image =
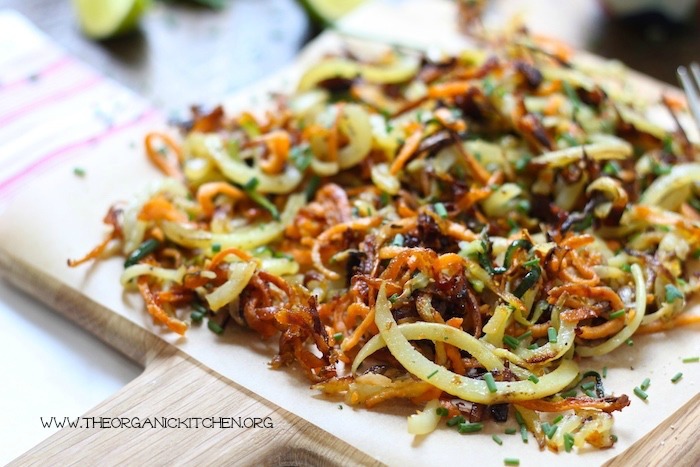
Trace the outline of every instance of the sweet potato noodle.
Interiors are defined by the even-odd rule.
[[[641,98],[627,87],[619,68],[604,64],[595,69],[579,64],[565,46],[518,32],[483,49],[441,58],[388,52],[363,59],[349,52],[321,60],[304,74],[294,94],[272,96],[268,110],[229,115],[219,107],[210,112],[195,111],[176,138],[154,132],[144,140],[148,158],[168,176],[129,202],[113,206],[106,217],[112,233],[88,255],[70,265],[105,256],[116,245],[127,259],[121,283],[141,293],[151,316],[180,335],[202,320],[216,333],[237,324],[280,342],[272,367],[292,365],[304,372],[317,390],[368,407],[405,398],[425,409],[408,418],[411,433],[428,433],[442,421],[468,431],[490,416],[500,422],[512,416],[544,446],[555,450],[613,445],[611,413],[629,405],[627,396],[607,396],[598,373],[579,373],[579,358],[607,355],[636,335],[698,323],[698,317],[683,312],[688,298],[700,285],[687,263],[700,252],[700,206],[698,150],[679,128],[669,132],[646,119]],[[666,97],[667,111],[674,115],[683,105]]]

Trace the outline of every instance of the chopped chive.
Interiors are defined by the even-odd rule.
[[[604,378],[608,377],[607,376],[608,369],[607,367],[603,367],[602,372],[603,379]]]
[[[528,330],[528,331],[524,333],[517,337],[518,340],[521,341],[531,336],[532,334],[532,332]]]
[[[516,434],[517,430],[515,428],[509,427],[504,430],[504,433],[508,435],[512,435]]]
[[[585,390],[583,391],[588,397],[593,398],[597,398],[597,394],[592,390],[588,389],[590,390]]]
[[[448,214],[446,209],[443,203],[439,202],[433,205],[435,212],[442,218],[447,218]]]
[[[529,200],[525,199],[522,199],[517,201],[516,206],[516,210],[521,213],[523,214],[527,214],[530,212],[531,208],[531,204]]]
[[[575,397],[577,393],[577,390],[575,389],[571,389],[571,390],[561,393],[561,397],[564,398]]]
[[[398,300],[399,296],[399,295],[397,292],[389,297],[389,301],[392,303],[394,303]]]
[[[671,382],[674,383],[678,382],[681,378],[682,378],[683,374],[682,372],[679,372],[671,378]]]
[[[654,162],[652,166],[652,172],[656,175],[665,175],[671,172],[671,167],[667,165],[663,164],[659,164],[658,162]]]
[[[568,81],[562,81],[562,85],[564,89],[565,93],[572,104],[573,108],[573,113],[574,119],[582,104],[582,103],[578,96],[578,95],[572,86]]]
[[[634,343],[632,339],[633,338],[628,338],[625,342],[627,346],[631,346],[630,347],[634,345]]]
[[[552,439],[558,428],[557,426],[546,422],[543,422],[541,425],[542,429],[546,436],[550,439]]]
[[[309,180],[306,187],[304,191],[306,198],[309,201],[313,199],[320,184],[321,180],[318,175],[313,175]]]
[[[253,189],[246,189],[246,192],[249,198],[256,203],[269,212],[275,220],[280,220],[280,214],[276,206],[265,196],[259,193]]]
[[[612,319],[616,319],[625,315],[626,311],[625,309],[621,309],[609,314],[609,317],[612,321]]]
[[[210,319],[209,321],[208,319],[207,325],[209,329],[210,330],[216,334],[222,334],[224,330],[222,326],[217,323],[217,322]]]
[[[519,411],[516,410],[515,413],[516,420],[519,425],[522,426],[526,423],[525,422],[522,416]]]
[[[502,439],[497,435],[495,433],[492,437],[493,441],[497,443],[498,445],[502,445],[503,443]]]
[[[595,388],[595,382],[590,381],[582,384],[581,383],[581,388],[584,390],[591,390]]]
[[[676,299],[683,299],[684,297],[683,293],[676,287],[672,284],[667,284],[665,287],[665,301],[669,303],[673,303]]]
[[[529,380],[536,384],[539,382],[539,378],[536,375],[532,374],[528,377],[528,381]]]
[[[650,378],[645,378],[642,383],[641,382],[640,388],[645,391],[649,388],[650,384]]]
[[[438,372],[438,370],[433,371],[432,373],[427,376],[427,379],[429,379],[436,375]]]
[[[682,359],[682,362],[685,363],[693,363],[700,362],[700,357],[696,356],[692,357],[687,357]]]
[[[603,171],[606,175],[615,176],[619,175],[621,169],[620,165],[616,161],[612,161],[605,164],[604,168],[603,166]]]
[[[640,399],[645,400],[648,398],[648,394],[643,390],[639,387],[635,387],[633,391],[635,395],[637,395]]]
[[[338,332],[333,335],[334,342],[340,342],[342,341],[344,337],[342,332]]]
[[[557,139],[560,140],[564,140],[570,146],[575,146],[580,145],[578,141],[574,136],[569,133],[564,133]]]
[[[552,424],[557,424],[561,421],[563,420],[564,416],[562,415],[558,415],[554,420],[553,418]]]
[[[516,297],[520,298],[530,289],[537,283],[541,275],[541,271],[539,267],[535,266],[527,272],[523,278],[520,283],[515,289],[513,293]]]
[[[312,162],[313,154],[308,144],[303,146],[296,146],[291,149],[289,155],[292,162],[300,171],[305,171]]]
[[[570,433],[566,433],[563,435],[565,451],[570,453],[574,445],[574,440],[575,442],[574,436]]]
[[[441,417],[446,416],[448,415],[449,411],[447,408],[443,407],[438,407],[436,410],[436,414]]]
[[[206,314],[199,310],[195,310],[191,312],[190,317],[193,322],[198,323],[202,322],[203,319],[205,315]]]
[[[460,415],[451,418],[447,420],[446,424],[448,425],[446,426],[452,427],[456,426],[461,423],[464,423],[465,421],[464,417]]]
[[[461,434],[478,432],[482,430],[484,425],[482,425],[484,424],[479,422],[473,423],[468,423],[464,422],[466,423],[460,423],[458,426],[458,430]]]
[[[538,345],[535,343],[531,344],[527,347],[530,350],[534,350],[538,348]]]
[[[631,265],[627,264],[624,264],[619,268],[625,272],[630,273],[631,273]]]
[[[255,190],[259,184],[259,180],[255,177],[253,177],[247,181],[243,186],[244,190],[249,191]]]
[[[86,170],[80,167],[75,167],[73,170],[74,175],[78,176],[79,177],[84,177],[86,174]]]
[[[400,247],[404,246],[405,237],[400,233],[398,233],[394,238],[393,242],[392,240],[392,245],[395,246],[400,246]]]
[[[515,458],[505,458],[504,460],[504,464],[510,466],[519,466],[520,464],[520,463],[519,459]]]
[[[488,388],[489,392],[493,393],[497,392],[497,387],[493,376],[492,373],[488,372],[483,375],[484,382],[485,381]]]
[[[217,253],[221,251],[221,246],[219,243],[215,243],[211,245],[211,250],[213,253]]]
[[[136,264],[142,259],[154,252],[160,245],[159,241],[155,239],[148,239],[139,245],[139,247],[134,250],[125,261],[124,266],[125,268]]]
[[[527,427],[524,425],[523,424],[520,428],[521,440],[522,438],[523,443],[528,443],[528,434]]]
[[[532,157],[528,155],[526,155],[516,160],[514,164],[515,171],[519,173],[524,171],[527,167]]]
[[[539,265],[539,260],[538,258],[534,258],[536,259],[529,260],[521,264],[525,267],[530,267]]]
[[[389,204],[391,200],[391,196],[386,192],[382,191],[380,195],[380,201],[382,206],[385,206]]]
[[[519,345],[520,341],[516,338],[512,336],[508,335],[504,335],[503,337],[503,341],[505,345],[506,345],[512,349],[516,349]]]
[[[547,331],[549,343],[557,343],[557,331],[555,328],[550,326]]]

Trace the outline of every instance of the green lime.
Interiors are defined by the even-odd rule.
[[[314,21],[316,21],[326,26],[331,25],[336,21],[366,0],[299,0]]]
[[[124,33],[134,29],[142,15],[150,5],[151,0],[72,0],[77,12],[79,23],[84,33],[88,36],[95,39],[104,39]]]

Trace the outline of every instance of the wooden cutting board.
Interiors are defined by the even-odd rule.
[[[620,444],[629,449],[560,456],[509,439],[499,448],[484,435],[461,437],[443,430],[423,439],[414,439],[405,432],[406,407],[372,413],[322,399],[291,371],[271,371],[265,365],[272,355],[270,346],[243,330],[228,331],[221,339],[205,329],[194,328],[184,340],[165,333],[148,319],[136,295],[122,293],[118,280],[122,262],[116,259],[78,269],[66,268],[65,259],[79,257],[100,239],[103,232],[99,221],[112,201],[126,198],[160,177],[141,154],[140,145],[144,132],[164,124],[149,120],[87,147],[76,148],[49,167],[15,183],[0,215],[0,273],[10,282],[33,295],[145,367],[144,373],[114,396],[85,414],[82,424],[93,428],[65,428],[18,459],[17,464],[71,463],[76,462],[172,464],[208,463],[285,465],[426,463],[458,458],[459,453],[471,452],[482,465],[502,465],[504,457],[519,457],[522,464],[599,464],[613,458],[610,465],[656,464],[696,465],[700,458],[700,451],[695,434],[700,425],[699,373],[695,368],[683,368],[687,385],[676,387],[675,398],[656,393],[647,407],[635,403],[625,411],[648,410],[651,424],[628,435],[623,423]],[[338,45],[338,37],[327,34],[310,46],[293,69],[228,103],[231,107],[249,102],[264,89],[289,87],[303,63]],[[665,350],[670,343],[651,338],[637,345],[647,351],[627,350],[622,364],[608,363],[611,373],[622,373],[630,362],[643,367],[646,357]],[[127,428],[125,424],[150,417],[185,420],[181,428]],[[193,428],[194,418],[230,419],[229,427]],[[681,341],[692,342],[695,331],[681,330],[673,335]],[[73,167],[82,167],[86,176],[76,178]],[[251,428],[237,428],[234,422],[257,425]],[[654,383],[662,387],[663,367]],[[644,89],[659,88],[643,79]]]

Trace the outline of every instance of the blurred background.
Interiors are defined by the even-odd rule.
[[[69,0],[1,0],[0,6],[16,9],[70,53],[152,101],[156,106],[168,110],[220,98],[289,63],[300,48],[322,30],[322,24],[310,19],[298,0],[154,0],[151,8],[142,16],[140,27],[130,34],[103,41],[89,40],[79,30],[74,9]],[[563,39],[576,47],[607,57],[619,59],[631,67],[663,81],[675,84],[675,67],[700,57],[700,34],[697,0],[569,0],[565,1],[535,0],[454,0],[482,8],[487,19],[500,18],[503,22],[511,15],[521,13],[534,31]],[[326,3],[357,4],[361,0],[326,0]],[[439,0],[422,0],[426,5],[426,18],[430,17],[431,2]],[[382,0],[401,8],[401,0]],[[315,0],[304,0],[307,4],[322,3]]]
[[[210,105],[290,63],[301,48],[321,32],[341,4],[348,9],[363,0],[303,0],[305,5],[296,0],[154,0],[131,33],[103,40],[90,39],[80,30],[75,8],[69,0],[0,0],[0,8],[18,11],[47,36],[49,41],[145,99],[168,115],[181,113],[193,104]],[[38,416],[78,416],[120,388],[140,372],[139,368],[66,320],[0,281],[0,322],[4,336],[0,341],[0,352],[7,356],[0,365],[4,384],[0,386],[0,464],[6,463],[52,433],[41,427]],[[481,15],[488,24],[503,24],[513,15],[520,14],[533,31],[563,39],[578,48],[617,60],[668,84],[675,85],[675,67],[700,59],[700,32],[697,0],[467,0],[376,0],[401,9],[406,1],[423,3],[423,21],[430,21],[437,4],[462,2],[462,15]],[[84,0],[98,5],[100,0]],[[325,3],[332,11],[322,10]]]

